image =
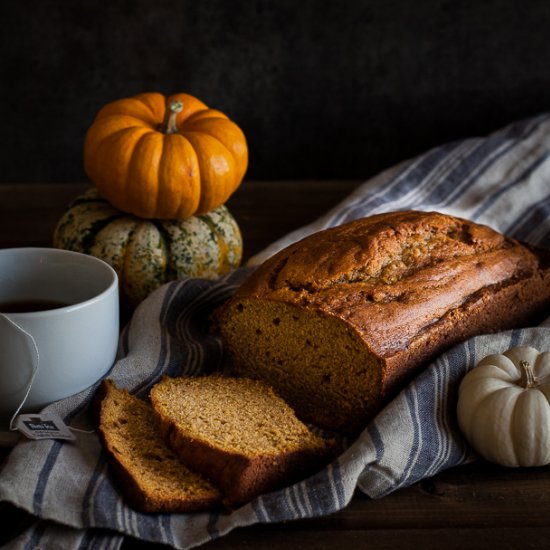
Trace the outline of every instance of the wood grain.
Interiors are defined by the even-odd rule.
[[[255,181],[246,181],[230,199],[227,204],[237,221],[243,234],[245,260],[288,232],[313,221],[348,195],[361,182],[347,181],[285,181],[281,182]],[[0,248],[19,246],[51,246],[52,235],[56,224],[72,200],[90,186],[82,183],[66,184],[0,184]]]

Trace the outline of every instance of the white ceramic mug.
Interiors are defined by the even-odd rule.
[[[36,412],[46,405],[84,390],[105,375],[114,363],[119,337],[119,313],[118,282],[116,272],[106,263],[92,256],[74,252],[49,248],[15,248],[0,250],[0,418],[4,426],[24,401],[21,412]],[[48,309],[50,301],[56,302],[54,309]]]

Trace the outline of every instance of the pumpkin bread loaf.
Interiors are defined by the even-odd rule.
[[[261,265],[237,291],[233,298],[215,312],[213,319],[227,352],[233,373],[265,380],[293,407],[299,417],[325,428],[353,434],[362,429],[396,391],[402,387],[424,365],[449,347],[474,335],[537,323],[550,305],[550,252],[531,249],[483,225],[433,212],[404,211],[377,215],[316,233],[280,251]]]
[[[184,465],[160,436],[155,417],[150,406],[138,398],[131,395],[125,390],[119,390],[111,380],[104,380],[98,391],[96,404],[99,423],[99,433],[120,487],[128,503],[137,510],[143,512],[189,512],[221,507],[221,496],[219,490],[204,478]]]
[[[222,490],[225,507],[231,508],[244,503],[263,493],[285,486],[317,470],[331,458],[335,448],[334,441],[318,437],[297,419],[292,409],[263,382],[214,374],[209,376],[193,377],[164,378],[151,389],[151,404],[159,418],[161,431],[184,462],[209,478]]]

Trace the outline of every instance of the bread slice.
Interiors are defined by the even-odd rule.
[[[166,377],[153,387],[150,395],[152,405],[159,419],[161,431],[184,462],[205,475],[219,486],[224,496],[224,504],[231,508],[249,501],[258,495],[292,483],[321,467],[331,458],[335,445],[334,440],[327,440],[316,435],[297,419],[292,409],[263,382],[214,374],[207,376],[170,378]]]
[[[450,347],[475,335],[536,324],[547,316],[550,305],[550,251],[534,249],[480,224],[435,212],[404,211],[375,215],[316,233],[288,247],[270,258],[254,272],[229,301],[214,313],[213,318],[229,360],[231,374],[262,379],[271,385],[295,410],[299,418],[324,428],[354,435],[365,427],[387,402],[429,362]]]
[[[135,509],[142,512],[190,512],[218,508],[222,502],[219,490],[203,477],[192,471],[180,461],[160,435],[152,409],[147,403],[123,390],[117,388],[113,381],[104,379],[98,391],[96,404],[99,423],[99,433],[117,482],[127,501]]]

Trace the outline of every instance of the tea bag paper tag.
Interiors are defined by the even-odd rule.
[[[39,414],[22,414],[17,417],[15,428],[28,438],[33,440],[54,439],[75,440],[76,438],[69,428],[57,414],[53,413],[43,413]]]

